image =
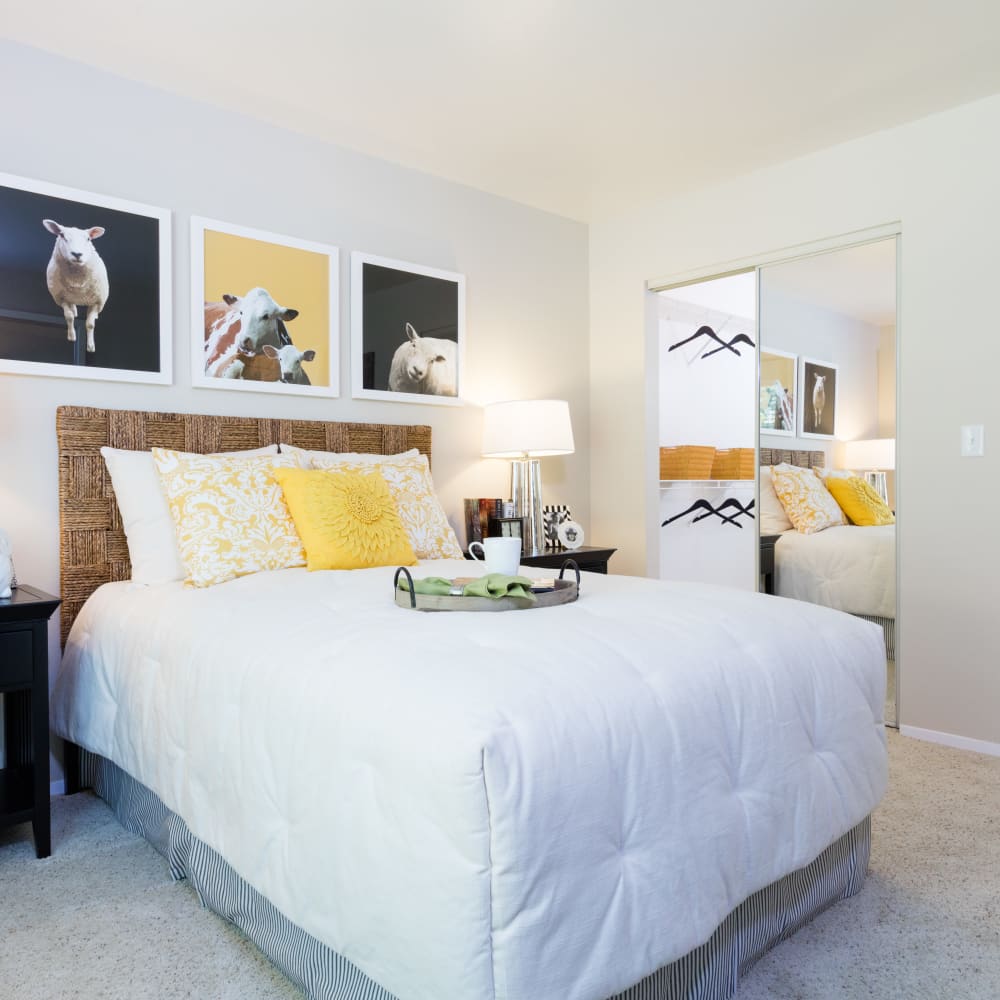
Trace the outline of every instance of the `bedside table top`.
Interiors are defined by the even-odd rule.
[[[14,589],[10,598],[0,599],[0,623],[48,619],[60,604],[60,599],[32,587],[23,584]]]

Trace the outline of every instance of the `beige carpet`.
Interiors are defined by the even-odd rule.
[[[1000,996],[1000,760],[912,741],[890,731],[891,791],[875,815],[871,874],[861,894],[832,908],[767,956],[752,971],[738,994],[739,1000],[850,1000],[870,997],[885,1000],[993,1000]],[[171,883],[165,861],[146,843],[125,833],[102,802],[87,793],[53,801],[55,856],[35,861],[26,826],[0,831],[0,996],[5,1000],[181,1000],[252,1000],[301,996],[235,929],[201,907],[187,883]]]

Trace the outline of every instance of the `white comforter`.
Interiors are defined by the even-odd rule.
[[[147,786],[286,915],[404,1000],[597,1000],[613,994],[702,943],[726,914],[749,894],[811,860],[870,812],[885,791],[884,655],[878,627],[825,609],[718,587],[585,575],[579,602],[559,608],[502,614],[422,614],[394,606],[389,569],[345,573],[292,570],[248,577],[206,590],[109,583],[93,596],[76,621],[52,699],[56,732],[113,760]],[[428,563],[420,574],[467,574],[468,564]]]
[[[821,605],[850,613],[895,618],[896,604],[895,525],[869,527],[837,526],[807,536],[791,530],[782,534],[775,547],[775,592],[779,595]]]

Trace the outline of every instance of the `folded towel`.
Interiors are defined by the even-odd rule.
[[[461,587],[460,595],[454,594],[455,588],[452,581],[438,577],[414,579],[413,584],[414,591],[417,595],[484,597],[490,598],[515,597],[535,601],[536,597],[531,590],[533,581],[528,578],[494,573],[469,581]],[[406,577],[401,574],[397,584],[399,589],[408,591],[409,587]]]

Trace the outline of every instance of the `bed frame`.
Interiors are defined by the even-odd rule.
[[[57,411],[63,644],[84,601],[103,583],[130,578],[131,567],[120,516],[100,450],[102,446],[139,450],[156,446],[201,453],[245,449],[283,442],[310,449],[390,454],[416,447],[430,458],[431,428],[423,425],[361,424],[60,407]],[[190,878],[203,904],[237,925],[274,964],[311,997],[344,1000],[395,1000],[347,960],[297,927],[245,881],[214,851],[191,835],[182,818],[169,811],[156,795],[112,762],[66,742],[67,792],[91,786],[106,800],[126,828],[150,841],[168,860],[174,878]],[[810,864],[757,891],[732,911],[704,944],[624,990],[610,1000],[723,1000],[733,995],[741,978],[761,956],[827,907],[858,892],[865,880],[870,848],[870,818],[866,818],[832,844]]]
[[[424,425],[369,424],[132,411],[63,406],[56,410],[59,471],[61,638],[63,646],[77,614],[89,596],[103,583],[130,579],[131,571],[127,544],[113,490],[100,450],[103,446],[141,451],[157,447],[200,453],[246,450],[282,442],[310,450],[391,454],[416,448],[431,459],[431,427]]]

